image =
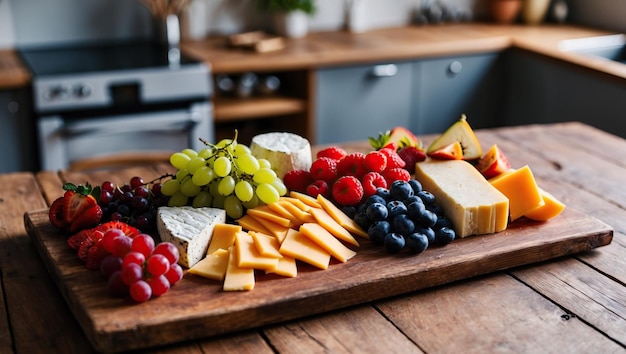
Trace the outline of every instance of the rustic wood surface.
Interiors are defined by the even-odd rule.
[[[579,212],[604,222],[615,230],[611,244],[586,252],[492,273],[345,308],[224,335],[151,348],[150,353],[210,353],[238,351],[267,353],[324,352],[344,353],[361,352],[463,352],[626,353],[626,247],[626,191],[623,187],[623,179],[626,174],[626,141],[577,122],[544,126],[534,125],[477,131],[483,146],[498,142],[514,166],[530,165],[540,185],[566,203],[572,212]],[[84,182],[88,180],[94,183],[108,178],[121,183],[134,175],[159,175],[166,166],[125,170],[111,174],[106,172],[40,173],[36,177],[29,173],[1,174],[0,207],[0,264],[2,285],[0,317],[0,353],[86,353],[95,351],[63,296],[24,227],[24,212],[45,208],[59,193],[62,181]],[[77,268],[74,277],[84,277],[84,271]],[[363,144],[354,144],[353,149],[363,149]],[[162,299],[174,296],[174,289]],[[281,316],[271,312],[268,316]]]

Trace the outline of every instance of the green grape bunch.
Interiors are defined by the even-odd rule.
[[[161,193],[169,197],[168,206],[179,206],[190,205],[194,207],[211,207],[224,209],[230,218],[237,219],[244,215],[245,209],[250,209],[262,204],[268,204],[278,201],[279,197],[286,194],[287,190],[283,182],[276,174],[268,160],[255,157],[248,146],[237,142],[237,130],[233,139],[224,139],[213,145],[203,140],[206,147],[199,151],[188,148],[170,155],[170,164],[178,170],[173,178],[163,183]]]

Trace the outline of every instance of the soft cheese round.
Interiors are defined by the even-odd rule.
[[[296,134],[284,132],[274,132],[257,135],[252,139],[250,147],[252,154],[258,158],[264,158],[271,162],[272,168],[281,180],[287,172],[294,170],[309,170],[312,162],[311,147],[308,140]]]

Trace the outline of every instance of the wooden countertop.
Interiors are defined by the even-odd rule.
[[[626,140],[580,123],[520,126],[476,131],[481,143],[488,146],[496,142],[506,153],[514,167],[529,164],[540,185],[572,208],[601,220],[615,229],[612,243],[592,251],[498,272],[320,315],[217,337],[154,348],[147,352],[160,353],[254,352],[263,353],[330,352],[336,353],[473,352],[515,352],[578,353],[601,352],[626,353],[626,272],[626,191],[624,187]],[[0,353],[89,353],[93,350],[24,228],[24,212],[47,207],[60,193],[63,181],[100,183],[105,178],[121,184],[136,174],[148,178],[161,175],[164,170],[158,166],[131,168],[116,172],[68,173],[64,172],[18,173],[0,175],[0,182],[5,188],[0,189],[0,263],[2,291],[0,297]],[[350,150],[363,150],[367,144],[357,143],[345,146]]]
[[[416,59],[435,56],[458,55],[489,51],[499,51],[513,46],[522,48],[587,67],[622,78],[626,78],[626,65],[560,51],[557,46],[560,40],[610,34],[614,33],[584,27],[565,25],[544,25],[538,26],[471,23],[379,29],[357,34],[344,31],[332,32],[315,32],[302,39],[287,39],[285,48],[279,51],[259,54],[240,49],[228,48],[225,37],[215,37],[197,41],[183,42],[181,46],[185,53],[210,64],[216,73],[222,73],[250,71],[271,71],[293,69],[308,69],[332,65],[353,64],[369,62]],[[0,55],[0,89],[10,87],[27,85],[30,80],[29,72],[21,63],[13,50],[1,50]]]

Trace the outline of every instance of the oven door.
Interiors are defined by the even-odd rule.
[[[38,118],[38,135],[40,151],[41,170],[56,170],[69,168],[74,161],[104,157],[119,154],[143,152],[148,153],[171,153],[186,148],[201,149],[205,146],[200,139],[212,142],[214,137],[211,102],[199,102],[183,108],[152,112],[148,112],[92,118],[88,117],[67,119],[61,115],[42,116]]]

